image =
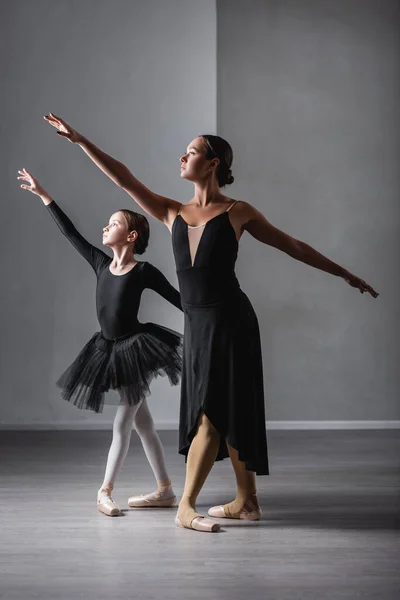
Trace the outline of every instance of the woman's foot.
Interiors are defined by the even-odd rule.
[[[235,500],[228,504],[213,507],[208,510],[209,515],[216,518],[223,518],[238,519],[254,521],[260,519],[262,512],[260,508],[256,494],[250,496],[243,504],[243,500]]]
[[[175,518],[175,523],[178,527],[191,529],[203,532],[216,532],[220,530],[220,524],[210,519],[208,519],[200,515],[190,506],[180,505],[177,514]]]
[[[155,492],[145,495],[133,496],[128,499],[128,505],[135,508],[158,507],[173,507],[176,503],[176,497],[172,488],[171,482],[168,480],[166,481],[158,481],[158,488]]]
[[[118,516],[121,512],[119,505],[112,499],[111,495],[113,488],[113,484],[103,485],[98,492],[97,497],[97,504],[98,510],[107,516]]]

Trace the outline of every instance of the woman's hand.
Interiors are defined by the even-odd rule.
[[[48,194],[35,178],[25,169],[22,169],[22,171],[18,171],[19,175],[16,179],[25,181],[29,184],[21,184],[21,188],[25,189],[31,192],[40,197],[46,205],[52,202],[52,200]]]
[[[49,115],[45,115],[44,118],[50,125],[57,129],[57,134],[62,137],[64,137],[72,143],[78,143],[82,140],[82,136],[63,120],[52,113],[49,113]]]
[[[368,292],[372,297],[377,298],[379,294],[370,286],[363,280],[348,272],[343,276],[343,277],[346,282],[353,287],[359,289],[360,293]]]

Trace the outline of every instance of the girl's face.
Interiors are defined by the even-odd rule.
[[[124,214],[119,211],[110,216],[108,225],[103,228],[103,245],[111,247],[125,245],[134,242],[137,237],[137,232],[135,231],[129,232],[127,224]]]
[[[212,171],[216,169],[219,161],[217,158],[210,160],[206,159],[206,150],[204,141],[202,137],[197,137],[188,146],[186,154],[180,157],[181,167],[181,178],[193,182],[202,181],[208,178],[212,175]]]

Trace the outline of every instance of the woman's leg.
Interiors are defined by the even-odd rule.
[[[172,506],[175,502],[175,497],[167,471],[165,463],[165,456],[163,446],[155,428],[154,422],[146,400],[144,399],[134,417],[133,425],[141,441],[145,453],[157,481],[157,491],[144,496],[135,496],[129,499],[128,504],[133,507],[160,506]]]
[[[190,446],[187,459],[186,477],[185,486],[182,498],[179,505],[178,514],[178,518],[184,527],[191,528],[192,520],[199,516],[195,509],[195,503],[202,487],[213,465],[217,455],[220,441],[220,436],[204,413],[201,413],[198,422],[198,426],[196,434]]]
[[[237,491],[236,498],[231,502],[223,506],[212,507],[209,511],[209,515],[219,518],[225,517],[228,518],[238,518],[251,520],[255,520],[259,518],[261,513],[256,495],[256,488],[255,473],[251,471],[246,470],[245,463],[239,460],[238,451],[228,444],[228,449],[232,464],[235,472],[237,484]]]

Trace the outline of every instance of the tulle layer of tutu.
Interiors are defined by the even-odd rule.
[[[150,384],[153,378],[160,376],[167,376],[171,385],[177,385],[180,379],[182,364],[182,335],[165,327],[151,323],[141,324],[141,331],[115,341],[105,339],[100,332],[94,334],[70,366],[57,381],[57,385],[62,389],[62,398],[72,403],[79,408],[101,412],[104,405],[106,392],[113,390],[118,391],[123,402],[136,405],[150,394]]]

